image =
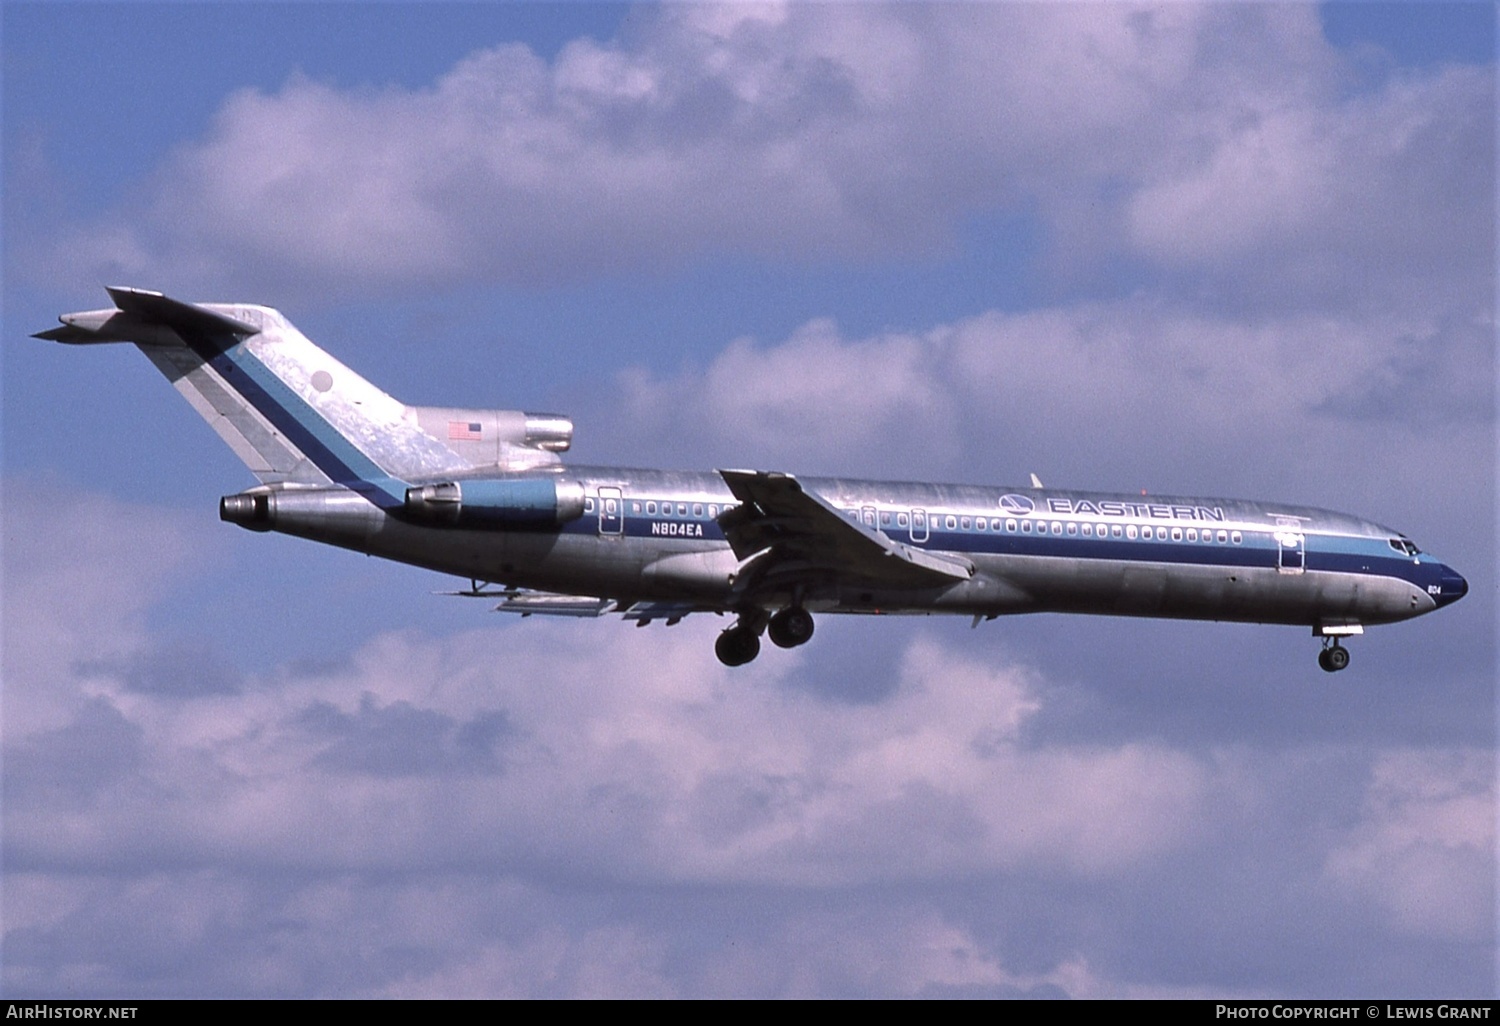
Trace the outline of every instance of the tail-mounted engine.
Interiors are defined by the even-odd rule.
[[[584,512],[584,488],[580,483],[552,478],[470,480],[413,487],[406,491],[405,506],[408,515],[433,523],[473,525],[500,524],[544,526],[559,525],[579,518]]]

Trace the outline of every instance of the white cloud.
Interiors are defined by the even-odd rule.
[[[1457,261],[1483,259],[1491,176],[1484,139],[1492,137],[1492,95],[1485,72],[1459,68],[1397,80],[1373,98],[1339,95],[1340,58],[1324,44],[1315,11],[1298,6],[895,5],[693,6],[652,10],[624,42],[572,41],[549,63],[516,43],[475,51],[426,89],[346,90],[298,76],[271,94],[245,90],[226,99],[206,137],[187,144],[157,170],[144,204],[65,236],[54,258],[95,277],[206,283],[254,281],[283,295],[311,281],[328,288],[494,281],[548,283],[683,263],[712,252],[792,258],[923,253],[948,244],[966,217],[999,208],[1036,210],[1054,230],[1054,259],[1068,265],[1132,251],[1168,267],[1220,274],[1219,287],[1244,296],[1259,281],[1293,289],[1311,270],[1324,290],[1332,256],[1363,256],[1360,280],[1339,285],[1378,298],[1383,266],[1440,287]]]
[[[1495,905],[1496,800],[1493,751],[1412,751],[1386,753],[1375,763],[1365,798],[1365,819],[1328,854],[1324,873],[1337,888],[1383,908],[1400,930],[1446,940],[1474,942],[1493,937]]]
[[[115,663],[150,646],[144,614],[169,583],[180,580],[190,564],[202,565],[209,551],[204,534],[187,519],[170,511],[141,508],[100,496],[80,493],[58,482],[45,479],[11,478],[5,482],[3,661],[6,682],[75,679],[79,688],[39,689],[20,702],[13,690],[6,704],[5,730],[26,732],[62,727],[98,691],[88,679],[91,669]]]
[[[635,369],[617,379],[628,430],[615,423],[621,452],[657,451],[665,438],[685,443],[656,459],[870,476],[959,477],[981,483],[1019,482],[1036,470],[1049,485],[1276,496],[1291,501],[1327,493],[1323,505],[1387,507],[1392,479],[1413,483],[1429,472],[1435,484],[1462,466],[1486,465],[1492,395],[1486,328],[1412,315],[1400,318],[1292,313],[1255,322],[1208,316],[1155,300],[1132,299],[1010,313],[991,312],[918,332],[846,337],[827,321],[811,321],[780,342],[736,341],[704,367],[663,378]],[[1375,451],[1389,472],[1376,477],[1329,455]],[[1473,501],[1470,490],[1435,494],[1434,503]]]
[[[10,560],[6,591],[30,616],[7,620],[7,638],[60,617],[48,658],[7,659],[5,728],[8,993],[511,994],[1161,993],[1185,986],[1126,976],[1108,949],[1071,948],[1025,969],[949,889],[1015,886],[1124,894],[1154,879],[1209,889],[1226,850],[1242,860],[1261,842],[1292,866],[1283,835],[1258,842],[1262,824],[1307,796],[1287,783],[1283,755],[1191,749],[1141,738],[1108,743],[1059,740],[1041,729],[1056,686],[1012,660],[951,651],[913,625],[881,699],[856,704],[814,694],[803,678],[833,672],[799,651],[729,672],[711,656],[712,621],[640,631],[618,623],[520,624],[440,638],[401,633],[372,638],[340,666],[253,674],[195,697],[183,687],[182,667],[132,657],[161,649],[140,617],[166,586],[122,539],[163,527],[159,513],[57,492],[7,504],[8,523],[29,525],[27,560]],[[1439,934],[1482,889],[1475,874],[1489,865],[1481,811],[1492,804],[1471,755],[1383,756],[1362,819],[1341,834],[1316,833],[1306,842],[1343,900],[1388,907],[1399,931]],[[101,595],[133,594],[132,601],[61,608],[34,600],[85,571]],[[701,903],[736,909],[728,935]],[[139,674],[170,673],[172,687],[142,686]],[[1065,902],[1048,930],[1073,933]],[[1114,930],[1133,930],[1128,901]],[[348,937],[371,938],[351,960]]]
[[[1145,185],[1126,205],[1130,243],[1156,260],[1186,268],[1240,267],[1262,281],[1303,282],[1302,294],[1347,295],[1365,277],[1437,294],[1414,297],[1422,305],[1484,294],[1492,247],[1494,110],[1484,101],[1493,77],[1487,69],[1447,68],[1426,79],[1398,79],[1380,94],[1331,103],[1322,97],[1249,112],[1214,139],[1209,153]]]

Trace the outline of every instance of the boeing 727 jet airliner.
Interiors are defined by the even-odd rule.
[[[1323,640],[1318,663],[1332,672],[1350,661],[1342,640],[1371,626],[1417,617],[1465,596],[1467,581],[1403,535],[1357,517],[1302,506],[1220,499],[1122,496],[1032,487],[1002,488],[801,478],[778,472],[735,470],[700,473],[563,465],[574,425],[558,415],[402,405],[311,343],[276,310],[250,304],[189,304],[143,289],[109,288],[115,308],[61,315],[62,326],[35,336],[71,344],[135,343],[249,466],[260,485],[220,499],[220,518],[254,531],[277,531],[468,578],[467,595],[495,597],[502,612],[594,617],[617,613],[642,625],[706,611],[735,617],[715,643],[719,660],[734,667],[757,657],[762,633],[782,648],[802,645],[814,634],[814,613],[968,615],[978,622],[1005,614],[1048,611],[1301,625]]]

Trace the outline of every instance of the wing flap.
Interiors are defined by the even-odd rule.
[[[709,607],[693,602],[667,601],[642,601],[625,605],[614,599],[591,596],[580,596],[540,591],[516,589],[500,593],[503,600],[493,611],[515,613],[522,616],[541,615],[583,618],[598,618],[612,614],[620,614],[624,619],[635,621],[638,626],[645,626],[657,619],[665,620],[670,627],[691,613],[708,611]],[[487,593],[477,590],[453,593],[484,598]]]
[[[538,615],[597,618],[617,610],[617,603],[611,599],[588,596],[579,596],[537,591],[506,592],[503,600],[493,611],[517,613],[523,616]]]

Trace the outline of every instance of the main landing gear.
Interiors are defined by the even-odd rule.
[[[755,659],[761,649],[760,640],[757,633],[750,628],[738,623],[721,633],[715,644],[715,652],[717,657],[724,665],[732,667],[743,665]]]
[[[1325,638],[1324,645],[1318,656],[1318,663],[1323,670],[1331,673],[1345,669],[1349,665],[1350,657],[1349,651],[1342,646],[1337,637]]]
[[[767,633],[773,643],[781,648],[793,648],[804,644],[811,639],[814,632],[814,622],[811,614],[801,607],[792,606],[782,610],[773,615],[769,621]]]
[[[763,630],[775,645],[781,648],[793,648],[806,643],[814,633],[813,616],[800,606],[792,606],[781,610],[768,618],[762,613],[758,615],[742,614],[735,624],[721,633],[715,644],[716,657],[727,666],[740,666],[753,661],[761,651],[760,635]]]

